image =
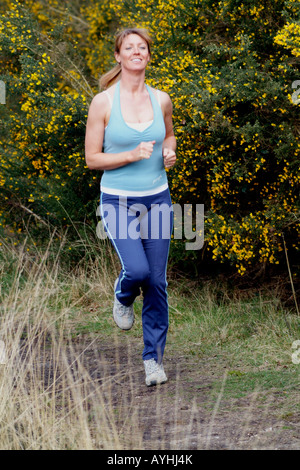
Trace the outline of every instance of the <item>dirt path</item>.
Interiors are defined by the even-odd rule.
[[[280,415],[281,394],[275,391],[270,391],[262,396],[261,391],[237,398],[226,398],[223,393],[227,377],[225,367],[221,374],[215,371],[209,360],[165,356],[164,366],[169,379],[167,383],[161,386],[149,388],[145,386],[143,365],[141,359],[142,344],[133,338],[122,340],[118,339],[112,344],[100,337],[95,339],[92,346],[77,340],[76,349],[77,354],[83,351],[84,365],[94,383],[103,386],[103,392],[108,405],[114,410],[120,426],[124,426],[124,421],[135,420],[135,424],[130,423],[130,429],[136,428],[137,435],[135,439],[128,438],[128,448],[152,450],[237,449],[300,449],[300,430],[299,421],[292,417],[283,419]]]

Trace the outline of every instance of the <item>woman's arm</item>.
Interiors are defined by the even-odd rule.
[[[131,151],[127,151],[119,153],[102,153],[105,126],[109,116],[110,108],[107,98],[104,93],[98,93],[93,99],[90,105],[87,120],[85,142],[85,155],[86,163],[89,169],[100,170],[109,170],[121,167],[135,161],[150,158],[153,148],[154,142],[143,142],[137,147]]]
[[[165,139],[163,143],[163,154],[165,167],[168,168],[172,167],[176,161],[176,139],[174,133],[173,126],[173,122],[172,118],[173,108],[171,100],[167,93],[162,93],[161,99],[162,109],[164,116],[165,125],[166,129],[166,134]]]

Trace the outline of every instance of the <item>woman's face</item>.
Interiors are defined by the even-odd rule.
[[[125,37],[122,43],[119,53],[115,53],[115,57],[118,62],[121,63],[123,70],[125,68],[129,70],[141,70],[145,69],[150,59],[150,55],[147,42],[143,38],[137,34],[130,34]]]

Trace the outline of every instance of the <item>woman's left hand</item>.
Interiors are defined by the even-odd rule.
[[[164,148],[163,151],[163,153],[164,165],[166,169],[170,168],[175,164],[176,160],[176,155],[174,151],[172,149],[168,148]]]

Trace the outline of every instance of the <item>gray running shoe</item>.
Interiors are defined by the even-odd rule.
[[[133,304],[128,307],[125,306],[119,302],[115,294],[114,298],[113,315],[114,320],[117,325],[120,329],[127,330],[131,329],[133,325],[134,321],[134,315]],[[116,289],[116,285],[117,285],[118,280],[117,278],[114,284],[114,290]]]
[[[167,377],[164,371],[163,365],[157,363],[153,358],[149,360],[144,360],[144,364],[146,376],[146,385],[149,386],[161,384],[167,382]]]

